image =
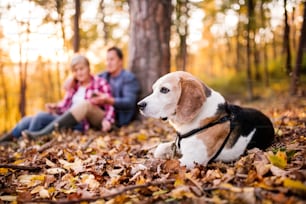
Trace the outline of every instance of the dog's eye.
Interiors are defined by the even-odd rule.
[[[161,87],[160,92],[166,94],[164,93],[168,93],[170,90],[169,89],[165,87]]]

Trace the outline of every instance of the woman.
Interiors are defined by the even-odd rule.
[[[111,92],[110,87],[106,80],[98,77],[94,77],[90,72],[90,65],[88,59],[82,55],[75,55],[71,62],[71,70],[76,84],[68,90],[62,102],[54,104],[46,104],[47,112],[43,112],[39,113],[33,117],[25,117],[17,124],[13,130],[0,139],[0,142],[13,140],[13,138],[19,138],[22,134],[34,139],[42,135],[50,134],[54,129],[71,128],[79,130],[86,130],[90,127],[102,129],[102,131],[109,131],[114,121],[114,110],[113,105],[93,103],[95,95],[105,95],[105,97],[111,96]],[[84,107],[84,112],[74,111],[74,107],[80,104]],[[86,111],[87,107],[90,111]]]

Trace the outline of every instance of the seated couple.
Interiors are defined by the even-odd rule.
[[[54,129],[68,128],[72,128],[77,130],[84,131],[90,127],[104,131],[109,131],[114,124],[119,127],[128,124],[134,117],[137,110],[136,105],[140,89],[139,83],[134,75],[130,72],[123,69],[123,55],[121,50],[116,47],[112,47],[107,50],[107,71],[96,76],[93,76],[90,71],[90,65],[88,59],[81,55],[76,55],[71,61],[71,70],[73,75],[73,79],[68,80],[65,85],[66,93],[62,101],[55,104],[46,104],[47,112],[41,112],[31,117],[24,117],[11,131],[0,138],[0,143],[13,140],[15,138],[19,138],[22,134],[27,136],[32,139],[51,133]]]

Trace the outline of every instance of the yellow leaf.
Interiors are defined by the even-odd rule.
[[[32,179],[32,180],[36,180],[43,181],[45,180],[45,175],[34,175]]]
[[[168,193],[168,190],[160,190],[155,192],[154,191],[153,196],[157,196]]]
[[[53,187],[52,187],[48,188],[49,195],[50,194],[52,194],[57,190]]]
[[[175,180],[174,186],[176,187],[181,186],[185,184],[184,179],[178,178]]]
[[[195,197],[195,196],[191,191],[190,193],[190,188],[187,186],[182,186],[178,187],[174,189],[171,191],[171,195],[172,197],[177,199],[181,199],[185,197],[190,198]]]
[[[269,161],[274,165],[280,168],[284,169],[287,165],[287,158],[286,153],[282,151],[278,151],[275,155],[273,154],[269,154],[268,157]]]
[[[22,175],[18,177],[19,182],[24,185],[27,185],[29,187],[35,186],[42,183],[44,181],[45,177],[45,175]]]
[[[17,164],[21,164],[25,161],[22,159],[18,160],[17,160],[12,164],[19,165]]]
[[[137,140],[141,142],[142,141],[147,141],[147,137],[148,138],[146,134],[142,133],[141,133],[137,135]]]
[[[0,174],[5,175],[3,174],[7,174],[9,170],[7,169],[9,168],[0,168]]]
[[[64,153],[67,161],[70,162],[74,160],[74,156],[68,151],[64,149]]]
[[[139,176],[136,181],[137,186],[138,185],[141,185],[146,183],[146,180],[143,176]]]
[[[69,189],[62,189],[58,190],[66,194],[69,194],[77,192],[77,189],[71,188]]]
[[[14,156],[17,160],[18,159],[22,157],[22,154],[18,152],[16,152],[15,154],[14,152]]]
[[[283,183],[284,187],[291,188],[298,190],[300,190],[306,192],[306,185],[300,181],[297,181],[287,178],[285,179],[284,179]]]

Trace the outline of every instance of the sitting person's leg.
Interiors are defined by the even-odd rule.
[[[24,130],[28,129],[33,118],[34,117],[23,117],[12,130],[0,138],[0,143],[4,142],[11,141],[15,138],[17,138],[21,137],[21,132]]]
[[[91,104],[87,101],[86,101],[74,106],[68,111],[54,120],[47,126],[43,129],[39,131],[24,131],[24,135],[25,134],[31,138],[34,139],[40,136],[44,135],[49,134],[55,129],[68,128],[72,128],[78,124],[80,122],[85,119],[89,122],[92,127],[101,129],[101,122],[104,116],[104,111],[102,110],[97,106]]]
[[[71,108],[70,111],[77,121],[81,121],[85,119],[86,119],[90,126],[97,129],[101,129],[101,121],[103,120],[104,116],[105,115],[103,110],[97,106],[92,104],[88,101],[85,101]]]
[[[70,128],[78,124],[78,122],[70,112],[71,111],[68,111],[63,114],[59,116],[58,116],[46,126],[42,129],[37,131],[34,131],[26,130],[21,133],[33,139],[37,138],[37,137],[49,134],[54,130],[57,129],[66,128]]]
[[[40,112],[34,116],[29,125],[28,130],[31,131],[38,131],[44,128],[45,127],[58,117],[58,116],[51,114],[47,112]]]

